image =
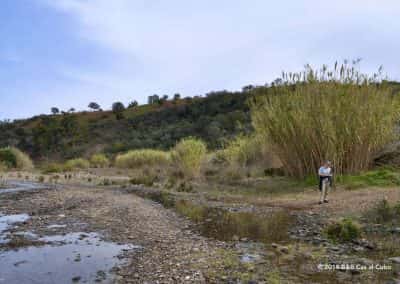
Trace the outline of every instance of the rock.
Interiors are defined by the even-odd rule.
[[[285,254],[288,254],[289,252],[289,251],[288,247],[282,246],[279,248],[279,251]]]
[[[377,247],[373,244],[371,243],[367,243],[363,246],[366,248],[372,250],[373,250]]]
[[[391,231],[393,233],[399,234],[400,232],[400,227],[395,227],[397,228],[392,228]]]
[[[371,260],[366,258],[360,258],[357,262],[361,264],[367,266],[372,265],[375,263]]]
[[[340,251],[340,248],[336,246],[332,246],[331,248],[330,246],[330,250],[338,252],[336,251]]]
[[[361,252],[365,250],[365,248],[364,247],[356,246],[351,248],[353,249],[352,250],[356,252]]]
[[[400,264],[400,257],[391,257],[393,258],[389,258],[388,260],[394,263],[399,264]]]
[[[378,166],[381,165],[385,165],[385,166],[389,165],[394,166],[399,166],[400,164],[400,143],[397,142],[386,146],[380,153],[378,153],[374,159],[374,164]]]

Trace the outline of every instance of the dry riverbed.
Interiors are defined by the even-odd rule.
[[[238,196],[221,198],[202,192],[172,194],[172,198],[179,199],[178,203],[166,204],[165,196],[157,190],[132,186],[116,187],[104,187],[72,184],[39,186],[28,183],[24,190],[0,189],[0,260],[3,264],[0,273],[8,283],[31,283],[30,279],[39,278],[39,283],[51,283],[55,279],[63,279],[59,283],[180,283],[394,283],[399,276],[396,264],[385,258],[371,258],[378,244],[366,239],[350,244],[333,244],[327,240],[322,231],[332,218],[356,213],[351,201],[355,197],[365,207],[381,196],[389,196],[391,201],[399,200],[397,189],[372,190],[349,192],[339,191],[333,194],[332,202],[324,207],[318,206],[312,200],[314,194],[305,193],[253,200],[249,197],[243,197],[243,203]],[[327,269],[333,265],[346,263],[366,267],[374,264],[390,266],[390,270],[374,271],[348,268],[335,270]],[[186,218],[176,212],[182,210],[188,215],[201,212],[202,219]],[[48,264],[45,270],[30,269],[39,262]],[[243,226],[248,231],[242,232],[240,226],[254,221],[254,226]],[[399,235],[393,234],[391,240],[399,243]],[[259,223],[265,231],[259,230]]]

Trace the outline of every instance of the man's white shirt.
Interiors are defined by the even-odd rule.
[[[318,173],[320,174],[318,175],[324,176],[331,175],[331,169],[330,167],[326,167],[322,166],[321,168],[320,166]]]

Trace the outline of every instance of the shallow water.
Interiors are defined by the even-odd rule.
[[[10,230],[17,227],[19,223],[27,221],[30,217],[26,214],[8,215],[2,215],[0,212],[0,245],[6,245],[13,235],[36,241],[40,244],[46,243],[45,245],[24,247],[17,250],[0,250],[0,284],[4,283],[11,284],[38,283],[42,284],[59,283],[114,283],[114,275],[111,270],[124,262],[119,256],[126,250],[139,249],[139,246],[129,245],[122,245],[102,240],[100,235],[96,233],[72,233],[64,235],[48,236],[40,238],[33,232],[29,231],[20,231],[12,233],[7,232]],[[43,185],[30,182],[20,182],[14,181],[8,183],[7,188],[0,189],[0,194],[34,190],[45,188]],[[47,227],[48,229],[55,230],[66,227],[66,225],[54,224]]]
[[[101,281],[101,283],[113,283],[113,275],[109,272],[113,267],[124,262],[116,257],[125,250],[133,249],[138,247],[131,245],[119,245],[115,243],[103,241],[99,235],[95,233],[71,233],[63,236],[48,236],[37,240],[50,243],[44,246],[23,248],[16,251],[8,251],[0,252],[0,283],[18,284],[27,283],[69,283],[73,282],[84,283],[93,283],[97,281]]]
[[[29,215],[25,214],[7,215],[1,215],[0,213],[0,244],[3,244],[8,242],[7,235],[8,237],[8,233],[4,232],[11,228],[15,224],[27,221],[29,219]]]
[[[6,188],[0,188],[0,194],[9,193],[14,193],[24,191],[36,190],[45,188],[47,187],[42,184],[31,182],[12,181],[8,181],[6,185]]]

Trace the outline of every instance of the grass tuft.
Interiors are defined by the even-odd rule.
[[[338,222],[333,223],[328,226],[325,231],[326,234],[329,239],[335,242],[349,242],[355,240],[359,238],[361,234],[361,230],[358,224],[354,223],[351,219],[347,218],[345,218]]]
[[[141,150],[133,150],[123,154],[118,155],[115,160],[115,165],[120,168],[124,168],[135,169],[143,167],[152,167],[156,166],[158,167],[167,166],[170,161],[170,156],[168,152],[158,150],[148,149],[143,149]]]
[[[0,151],[0,162],[3,168],[12,169],[26,170],[33,169],[34,165],[32,161],[29,156],[18,149],[14,147],[7,147],[5,148],[1,148]]]
[[[173,164],[183,173],[185,177],[190,178],[194,178],[199,176],[200,174],[201,165],[206,155],[207,151],[206,146],[204,142],[198,139],[194,138],[187,138],[180,141],[174,148],[171,153]]]

